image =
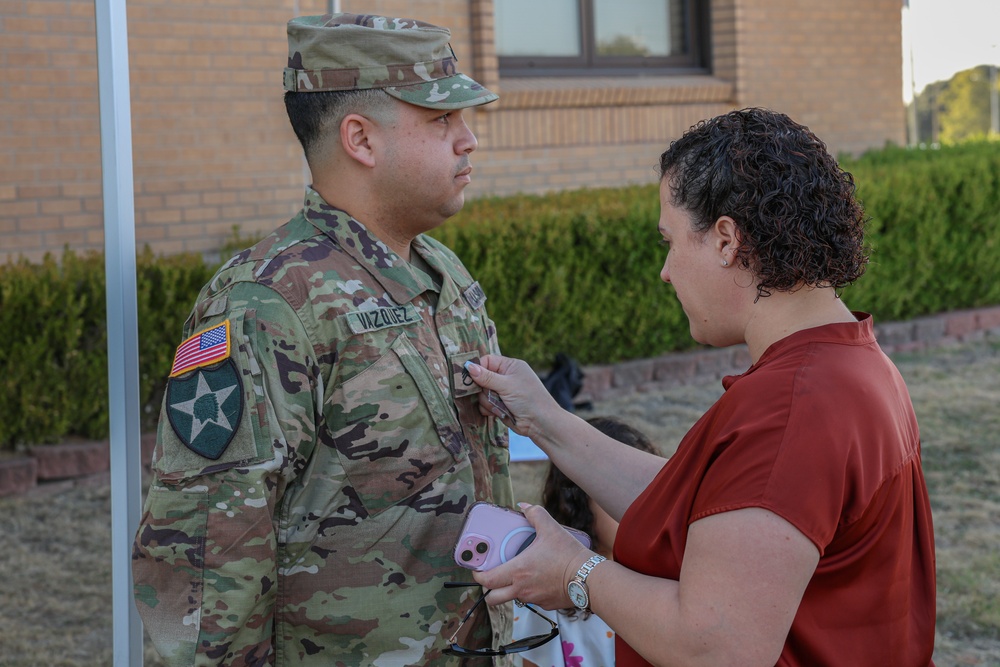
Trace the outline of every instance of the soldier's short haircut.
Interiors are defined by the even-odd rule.
[[[311,165],[314,152],[327,136],[328,132],[337,135],[342,120],[350,114],[356,113],[379,122],[389,122],[394,116],[397,101],[380,89],[363,89],[359,90],[315,92],[286,92],[284,98],[286,110],[293,129],[305,153],[307,160]]]

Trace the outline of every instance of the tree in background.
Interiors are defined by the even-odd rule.
[[[991,126],[990,65],[982,65],[957,73],[950,80],[931,83],[910,103],[916,105],[917,138],[920,143],[952,143],[970,138],[988,136]]]
[[[990,75],[988,66],[980,66],[975,68],[957,73],[951,80],[949,87],[943,92],[939,99],[944,111],[941,120],[941,132],[940,137],[942,142],[955,142],[966,138],[986,136],[990,130]]]
[[[935,143],[939,141],[940,123],[940,106],[939,99],[943,90],[949,85],[947,81],[939,81],[928,85],[914,99],[910,104],[916,106],[916,137],[918,143]]]

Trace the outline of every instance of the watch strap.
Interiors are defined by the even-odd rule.
[[[591,571],[600,563],[606,560],[604,556],[597,554],[586,560],[577,572],[575,579],[584,584]]]

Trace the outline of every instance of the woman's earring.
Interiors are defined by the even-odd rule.
[[[726,260],[723,260],[722,262],[722,266],[727,267],[729,264],[730,263]]]

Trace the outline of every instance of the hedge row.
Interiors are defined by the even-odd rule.
[[[664,256],[656,229],[659,206],[657,185],[639,187],[568,192],[538,197],[525,196],[472,201],[452,222],[433,233],[464,257],[485,288],[504,350],[543,368],[559,350],[588,364],[654,356],[692,346],[686,320],[671,290],[658,279]],[[859,195],[871,220],[867,237],[873,251],[868,272],[842,295],[851,308],[872,312],[879,321],[900,320],[938,312],[1000,303],[1000,142],[975,142],[933,150],[914,150],[891,147],[855,159],[841,158],[841,164],[855,176]]]
[[[658,279],[664,252],[657,233],[658,197],[656,185],[473,200],[455,219],[432,234],[455,249],[484,287],[504,352],[527,359],[535,368],[546,368],[556,353],[564,351],[586,365],[653,356],[692,347],[687,322],[670,288]],[[938,312],[1000,303],[1000,143],[979,142],[927,151],[890,148],[841,162],[854,174],[871,222],[872,263],[866,275],[843,293],[848,306],[874,313],[879,321],[899,320]],[[106,438],[108,419],[103,258],[97,254],[82,256],[67,251],[59,261],[49,256],[41,265],[18,261],[0,267],[0,329],[5,335],[0,355],[0,449],[58,440],[67,435]],[[147,250],[138,260],[138,292],[141,402],[147,426],[155,419],[172,355],[192,301],[216,268],[196,256],[155,257]]]
[[[496,320],[502,349],[541,368],[550,363],[557,352],[565,352],[583,363],[601,363],[651,356],[692,346],[686,319],[670,288],[658,278],[665,254],[657,230],[659,206],[656,186],[637,187],[564,192],[545,196],[525,196],[471,201],[456,221],[435,231],[434,235],[457,252],[484,287],[489,312]]]
[[[109,423],[105,278],[103,256],[93,252],[83,256],[67,250],[59,261],[48,255],[40,265],[19,260],[0,267],[0,331],[4,332],[0,356],[0,449],[14,449],[17,445],[56,442],[68,434],[97,439],[107,437]],[[158,413],[158,405],[183,323],[200,288],[213,275],[214,267],[206,265],[199,256],[183,255],[157,259],[148,250],[137,257],[137,306],[140,365],[139,372],[140,402],[146,428],[153,424]]]
[[[871,220],[868,237],[873,247],[872,262],[865,276],[845,292],[845,299],[853,308],[870,311],[883,321],[907,319],[922,315],[1000,303],[1000,142],[976,142],[933,150],[885,149],[844,165],[857,179],[861,199]]]

